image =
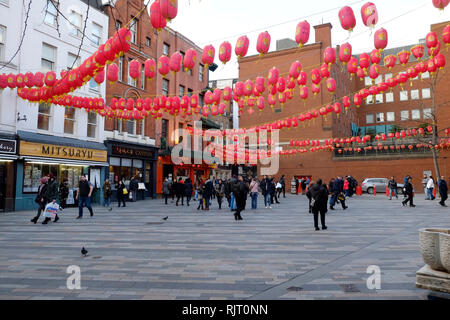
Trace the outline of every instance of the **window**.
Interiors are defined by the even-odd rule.
[[[193,90],[188,88],[188,96],[190,99],[193,94]]]
[[[422,79],[426,79],[430,78],[430,75],[428,71],[422,74]]]
[[[142,64],[141,69],[141,89],[144,90],[145,90],[146,79],[145,74],[145,66],[146,65]]]
[[[164,119],[162,119],[162,126],[161,133],[161,137],[166,139],[167,141],[168,133],[168,120]]]
[[[126,126],[125,130],[128,134],[135,135],[136,133],[136,121],[134,120],[127,120],[126,122]]]
[[[204,103],[204,96],[205,95],[201,94],[199,96],[199,106],[203,107]]]
[[[411,90],[411,100],[419,100],[419,90]]]
[[[383,94],[377,94],[375,97],[375,103],[379,104],[382,103],[383,103]]]
[[[45,71],[55,71],[56,53],[56,48],[51,46],[44,43],[43,44],[42,49],[41,68]]]
[[[56,27],[57,23],[57,6],[60,5],[56,2],[52,0],[47,0],[45,17],[44,19],[45,23]]]
[[[64,120],[64,133],[69,134],[74,134],[75,122],[75,108],[70,107],[66,107],[65,109]]]
[[[93,112],[89,112],[88,115],[87,134],[87,136],[91,138],[95,138],[96,136],[97,118],[97,114]]]
[[[5,58],[5,52],[6,34],[6,27],[2,26],[0,26],[0,61],[4,60]]]
[[[50,126],[49,127],[50,122],[51,114],[50,116],[51,105],[46,103],[41,103],[39,104],[38,113],[38,129],[48,131]]]
[[[392,76],[392,73],[388,73],[386,74],[385,75],[385,81],[386,81],[391,78],[392,78],[393,74]]]
[[[374,102],[373,101],[373,97],[374,96],[370,95],[368,96],[367,96],[366,100],[366,104],[373,104]]]
[[[82,36],[81,28],[82,24],[82,15],[72,10],[69,16],[69,20],[71,24],[70,26],[71,30],[72,31],[70,31],[73,36],[80,37]]]
[[[151,47],[151,38],[150,37],[146,37],[146,46]]]
[[[371,86],[372,84],[372,79],[369,77],[365,77],[365,86]]]
[[[386,103],[394,102],[394,94],[391,92],[387,93],[386,94]]]
[[[136,87],[137,83],[137,81],[135,79],[131,78],[129,71],[130,62],[133,60],[130,58],[129,57],[128,66],[128,70],[127,74],[128,78],[128,84],[132,86]]]
[[[386,114],[386,118],[387,122],[394,122],[395,120],[395,112],[387,112]]]
[[[376,85],[381,83],[382,81],[382,77],[383,79],[382,75],[380,75],[375,79],[375,83]]]
[[[425,88],[423,89],[422,90],[422,99],[427,99],[431,98],[431,92],[430,88]]]
[[[417,110],[412,110],[412,120],[419,120],[421,119],[420,110],[415,109]]]
[[[374,115],[372,114],[366,114],[366,123],[369,124],[375,123],[374,122]]]
[[[184,68],[183,61],[184,63],[185,53],[181,51],[180,50],[180,54],[182,58],[181,61],[181,72],[184,72]]]
[[[123,66],[124,58],[122,55],[119,59],[118,66],[119,70],[118,77],[118,81],[123,81]]]
[[[162,94],[166,96],[168,96],[169,92],[169,80],[165,79],[163,79],[162,90]]]
[[[80,65],[80,57],[70,53],[68,53],[68,59],[67,66],[67,70],[71,70],[73,68],[79,67]]]
[[[137,32],[138,28],[138,21],[137,19],[133,19],[132,23],[131,21],[130,30],[132,35],[131,40],[132,43],[137,44],[138,38]]]
[[[170,46],[168,44],[164,43],[163,44],[163,55],[169,56]],[[183,57],[184,59],[184,54]]]
[[[384,113],[378,113],[376,114],[377,122],[379,123],[384,122]]]
[[[401,111],[401,118],[400,120],[404,121],[409,120],[409,111],[407,110],[403,111]]]
[[[122,21],[121,23],[118,19],[117,21],[116,19],[115,26],[117,30],[121,29],[122,25]]]
[[[179,96],[180,98],[184,96],[185,94],[185,87],[181,85],[179,87]]]
[[[102,28],[101,26],[95,23],[93,23],[92,26],[92,32],[91,39],[93,44],[97,46],[99,46],[101,42]]]
[[[400,94],[400,101],[408,101],[408,91],[401,91]]]
[[[99,91],[100,89],[100,85],[96,82],[95,82],[94,78],[91,78],[89,82],[89,88],[90,90]]]
[[[423,109],[423,118],[426,119],[431,119],[433,118],[432,109],[430,108],[427,108]]]
[[[199,81],[202,82],[203,82],[203,74],[204,66],[200,64],[199,67]]]

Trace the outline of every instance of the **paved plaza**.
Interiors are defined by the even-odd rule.
[[[258,299],[427,299],[429,291],[415,288],[415,274],[424,264],[419,250],[418,229],[426,227],[450,227],[450,209],[440,207],[437,202],[425,201],[423,195],[416,196],[417,208],[403,208],[400,200],[389,201],[385,196],[365,196],[348,200],[349,210],[344,211],[340,208],[326,216],[329,230],[316,232],[313,227],[313,217],[307,211],[306,197],[290,195],[272,210],[261,208],[254,211],[248,209],[243,213],[244,221],[236,222],[229,210],[219,211],[214,199],[212,211],[196,211],[196,202],[188,206],[163,205],[163,200],[153,200],[127,204],[126,208],[114,208],[112,213],[103,208],[95,208],[95,218],[90,218],[87,209],[83,220],[75,220],[77,209],[67,209],[58,223],[46,225],[30,223],[35,212],[17,212],[0,214],[0,299]],[[68,290],[66,267],[77,264],[81,270],[81,290]],[[366,283],[368,277],[367,268],[372,265],[381,267],[381,290],[368,290]],[[88,249],[89,255],[83,258],[80,252],[82,245]],[[168,215],[168,221],[161,220]]]

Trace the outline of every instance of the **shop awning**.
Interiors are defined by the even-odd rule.
[[[0,154],[0,161],[3,160],[15,160],[19,158],[17,155],[10,155],[4,154]]]
[[[110,163],[104,162],[86,161],[74,160],[66,159],[48,158],[38,157],[24,156],[20,158],[26,161],[38,163],[60,164],[66,165],[79,166],[97,166],[108,167]]]

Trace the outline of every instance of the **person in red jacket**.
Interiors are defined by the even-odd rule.
[[[346,197],[350,196],[349,195],[349,182],[347,178],[344,181],[343,189]]]

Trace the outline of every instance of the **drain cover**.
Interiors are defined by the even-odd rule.
[[[341,284],[340,286],[345,293],[358,293],[361,291],[353,284]]]
[[[161,225],[164,223],[162,222],[149,222],[145,224],[149,225]]]
[[[293,291],[298,292],[303,290],[303,288],[301,287],[297,287],[293,286],[295,287],[290,287],[286,290],[291,291]]]
[[[96,256],[92,257],[92,259],[100,259],[103,257],[99,256]]]

